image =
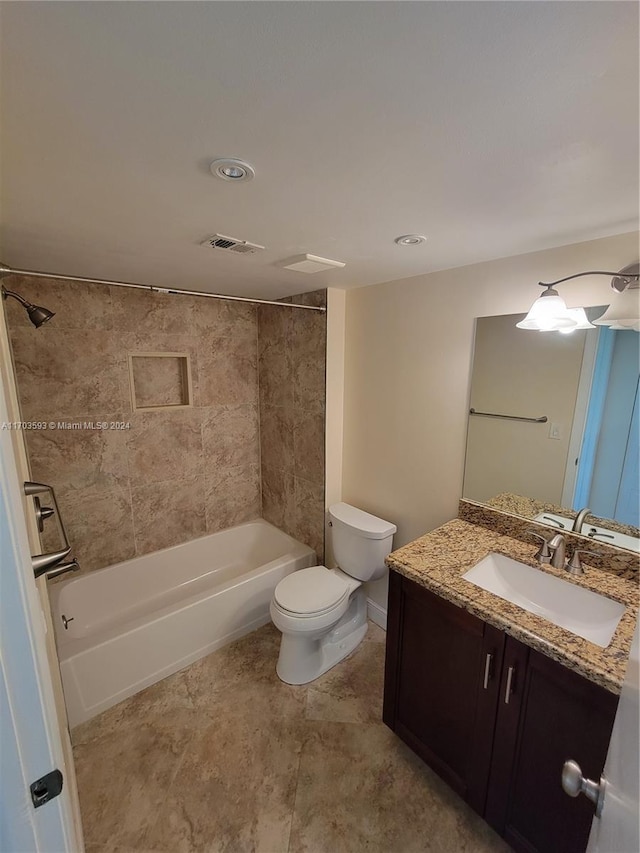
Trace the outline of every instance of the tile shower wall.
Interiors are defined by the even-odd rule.
[[[325,411],[326,314],[300,310],[289,311],[269,306],[260,306],[258,311],[262,492],[262,513],[264,518],[315,549],[320,561],[324,560],[325,444],[324,433]],[[326,306],[326,290],[295,296],[290,300],[304,304]]]
[[[25,434],[34,480],[54,484],[74,551],[84,572],[198,537],[261,515],[260,458],[258,410],[257,316],[256,308],[231,302],[147,293],[143,291],[12,277],[2,282],[31,301],[57,312],[53,320],[36,331],[22,308],[13,300],[6,301],[23,420],[74,423],[86,421],[130,422],[129,430],[63,429],[29,430]],[[162,351],[189,353],[193,385],[193,407],[132,413],[128,366],[128,353]],[[318,481],[317,470],[308,488]]]

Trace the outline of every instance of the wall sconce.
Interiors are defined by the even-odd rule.
[[[549,283],[538,283],[545,289],[539,298],[535,301],[526,317],[515,325],[526,330],[571,332],[580,329],[591,328],[595,325],[606,325],[613,329],[634,329],[640,332],[640,264],[634,263],[617,273],[600,271],[590,271],[577,274]],[[562,298],[553,287],[558,284],[576,278],[591,275],[603,275],[612,276],[611,287],[618,294],[601,317],[590,323],[583,308],[568,309]]]

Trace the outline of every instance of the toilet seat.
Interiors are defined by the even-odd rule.
[[[280,581],[276,587],[274,595],[274,602],[282,611],[303,618],[317,617],[335,610],[348,600],[350,592],[350,586],[334,572],[323,566],[315,566],[294,572]]]

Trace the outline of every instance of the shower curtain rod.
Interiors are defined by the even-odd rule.
[[[36,271],[11,268],[4,264],[0,264],[0,279],[9,274],[21,275],[56,280],[106,285],[136,289],[172,295],[186,295],[223,300],[301,309],[326,313],[326,307],[306,305],[276,301],[194,291],[176,288],[166,288],[149,285],[76,276],[72,276]]]

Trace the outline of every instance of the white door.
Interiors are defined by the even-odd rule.
[[[27,531],[23,514],[21,492],[9,432],[0,429],[0,750],[2,764],[0,775],[0,850],[15,853],[76,853],[84,848],[74,818],[74,786],[69,783],[69,772],[65,760],[46,648],[45,623],[32,573]],[[63,786],[61,794],[36,808],[32,800],[30,785],[57,768],[63,773]],[[4,394],[0,386],[0,424],[8,420]]]
[[[640,751],[639,747],[640,731],[639,677],[640,667],[640,623],[637,623],[635,631],[628,668],[619,703],[604,771],[606,782],[604,805],[601,818],[594,818],[587,853],[635,853],[640,850]]]
[[[20,418],[3,307],[0,298],[0,761],[0,851],[39,853],[80,853],[84,850],[75,775],[45,578],[34,581],[30,555],[41,551],[31,499],[24,496],[23,482],[31,477],[21,433],[1,427]],[[60,795],[35,808],[31,797],[30,784],[57,768],[63,775],[63,787]]]

